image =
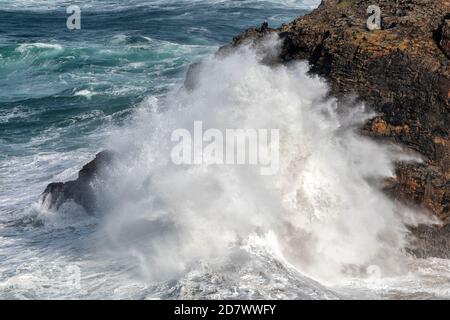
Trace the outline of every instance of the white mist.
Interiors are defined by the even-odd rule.
[[[122,155],[109,181],[105,202],[109,208],[102,229],[106,236],[108,247],[114,253],[139,259],[143,273],[154,281],[173,278],[187,271],[193,262],[227,257],[236,247],[268,246],[279,259],[295,266],[297,270],[322,281],[337,282],[348,276],[366,276],[367,270],[379,270],[383,276],[401,270],[407,233],[404,222],[419,218],[414,212],[390,200],[371,183],[393,175],[393,161],[406,158],[395,148],[380,144],[358,135],[357,130],[370,116],[361,106],[339,110],[336,100],[328,98],[328,86],[320,78],[309,75],[307,63],[300,62],[287,66],[271,67],[260,63],[262,57],[251,48],[243,47],[230,56],[211,58],[205,61],[194,91],[176,90],[164,98],[150,97],[139,108],[131,125],[110,139],[110,145]],[[252,166],[174,165],[171,161],[171,133],[178,128],[192,128],[194,121],[203,121],[204,128],[280,129],[279,172],[273,176],[261,176],[258,169]],[[276,42],[265,45],[276,48]]]

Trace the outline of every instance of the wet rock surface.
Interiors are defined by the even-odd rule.
[[[58,210],[61,205],[67,201],[72,200],[85,209],[87,213],[92,214],[96,213],[98,202],[97,204],[96,193],[93,185],[100,180],[105,169],[112,164],[114,157],[114,153],[111,151],[102,151],[96,155],[95,159],[87,164],[79,171],[78,178],[72,181],[52,183],[47,186],[41,197],[41,203],[46,209],[53,210]]]
[[[416,227],[411,227],[410,229],[414,237],[411,242],[411,246],[408,251],[413,254],[417,257],[420,258],[437,257],[445,259],[450,259],[450,224],[441,227],[437,227],[424,225],[420,225]]]

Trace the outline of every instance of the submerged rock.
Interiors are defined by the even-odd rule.
[[[203,68],[203,64],[201,62],[197,62],[190,65],[187,71],[184,82],[184,87],[189,91],[190,91],[194,90],[197,85],[197,80],[199,75]]]
[[[95,159],[87,164],[79,171],[78,178],[72,181],[52,183],[47,186],[41,197],[41,203],[46,209],[53,210],[58,210],[61,205],[65,202],[71,200],[81,206],[90,214],[94,214],[97,208],[97,202],[94,184],[97,180],[101,179],[102,171],[112,163],[115,154],[111,151],[102,151],[96,155]]]

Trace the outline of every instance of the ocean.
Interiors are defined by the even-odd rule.
[[[322,79],[309,75],[307,63],[276,67],[265,66],[253,48],[244,48],[223,59],[213,54],[246,28],[266,22],[273,28],[309,12],[319,4],[320,0],[170,0],[162,1],[114,0],[90,1],[0,0],[0,299],[56,299],[65,298],[94,299],[203,299],[329,299],[450,298],[450,262],[439,259],[417,259],[405,253],[407,233],[405,223],[422,219],[419,213],[392,202],[365,180],[393,175],[393,161],[407,157],[395,148],[378,144],[358,135],[354,129],[373,114],[362,106],[341,113],[333,99],[327,98],[328,86]],[[248,167],[177,167],[168,162],[170,151],[170,133],[178,127],[190,127],[198,119],[211,128],[277,128],[282,129],[280,171],[275,177],[261,177]],[[111,173],[102,196],[109,208],[102,215],[90,216],[74,203],[68,203],[55,212],[43,209],[38,199],[48,183],[75,179],[81,167],[105,149],[117,150],[122,156]],[[201,60],[204,64],[195,89],[190,93],[182,88],[188,66]],[[77,4],[81,9],[81,30],[68,30],[66,7]],[[272,38],[266,45],[275,51],[280,42]]]

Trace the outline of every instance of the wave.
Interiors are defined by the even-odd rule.
[[[36,42],[38,43],[25,43],[18,46],[15,50],[20,53],[26,53],[33,50],[37,49],[52,50],[60,51],[64,49],[63,48],[62,46],[58,44],[42,43]]]
[[[197,79],[198,85],[193,91],[177,90],[164,99],[152,97],[142,104],[132,125],[112,137],[109,144],[123,156],[106,184],[103,201],[108,204],[101,231],[112,252],[120,256],[132,254],[141,264],[142,272],[150,279],[159,280],[183,274],[194,261],[216,259],[230,254],[230,248],[252,245],[258,238],[274,252],[278,258],[294,266],[303,273],[321,281],[339,281],[355,274],[366,278],[374,269],[386,276],[403,271],[408,232],[404,224],[413,224],[423,218],[412,210],[390,200],[377,189],[384,178],[394,176],[393,163],[398,160],[413,161],[412,157],[404,155],[397,148],[378,144],[357,134],[355,129],[373,115],[362,106],[344,107],[328,96],[328,88],[324,81],[308,74],[308,65],[303,62],[288,66],[271,67],[261,63],[263,57],[255,50],[244,47],[226,58],[215,57],[205,62]],[[255,168],[234,166],[176,166],[170,162],[170,134],[177,128],[191,129],[195,120],[202,120],[205,128],[280,128],[280,172],[275,177],[262,177]],[[276,42],[265,47],[277,47]]]
[[[166,81],[173,82],[172,74],[177,71],[181,76],[183,68],[198,57],[215,50],[216,46],[185,45],[159,40],[154,40],[144,36],[122,35],[114,36],[111,43],[96,45],[83,43],[76,47],[53,43],[26,43],[0,47],[1,60],[0,71],[6,75],[0,82],[8,89],[0,92],[0,101],[6,102],[19,101],[40,96],[59,96],[72,87],[78,87],[77,91],[91,89],[87,88],[78,88],[80,82],[103,94],[121,89],[111,87],[111,83],[117,86],[135,87],[140,91],[147,91],[155,76],[159,76],[161,81],[166,77]]]

